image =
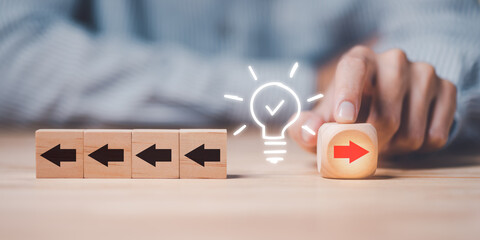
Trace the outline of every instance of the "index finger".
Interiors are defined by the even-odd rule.
[[[371,81],[370,80],[374,75],[376,67],[375,54],[368,47],[358,46],[353,48],[342,57],[337,66],[334,83],[335,93],[335,112],[334,117],[336,122],[341,123],[354,123],[356,120],[360,109],[362,96],[365,91],[371,88]]]

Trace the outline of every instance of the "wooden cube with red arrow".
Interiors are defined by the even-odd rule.
[[[357,124],[348,124],[326,123],[319,129],[317,145],[317,163],[318,169],[322,176],[326,178],[366,178],[373,175],[377,169],[378,147],[377,134],[375,129],[372,125],[367,123]]]

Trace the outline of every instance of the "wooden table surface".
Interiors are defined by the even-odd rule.
[[[397,164],[388,163],[383,159],[379,159],[384,167],[377,170],[375,178],[364,180],[331,180],[320,177],[316,170],[315,155],[303,152],[292,141],[288,142],[286,160],[276,165],[266,162],[262,152],[264,147],[258,131],[247,132],[235,137],[229,135],[228,150],[228,180],[148,179],[35,179],[34,130],[11,131],[3,130],[0,134],[0,239],[219,239],[469,239],[480,239],[480,154],[436,154],[428,157],[397,159]]]

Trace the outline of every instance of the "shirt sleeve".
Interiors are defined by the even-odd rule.
[[[288,73],[294,62],[288,61],[266,61],[228,57],[209,57],[198,54],[179,45],[167,43],[149,44],[133,39],[125,38],[119,39],[98,33],[94,33],[70,19],[71,13],[75,6],[75,1],[58,0],[42,1],[0,1],[0,122],[20,124],[42,124],[46,123],[55,125],[76,124],[133,124],[148,125],[203,126],[217,123],[250,121],[247,101],[256,87],[262,82],[272,79],[288,79]],[[297,93],[301,99],[305,99],[315,92],[314,81],[314,70],[301,62],[300,66],[294,79],[287,82]],[[224,94],[232,94],[245,98],[244,102],[237,103],[224,99]],[[254,81],[248,70],[249,65],[253,66],[258,76],[259,81]]]
[[[399,48],[405,51],[410,61],[428,62],[434,66],[439,76],[452,82],[456,85],[458,90],[457,109],[455,116],[455,121],[450,134],[449,143],[460,142],[470,139],[478,139],[480,135],[480,114],[478,110],[480,105],[480,30],[480,2],[472,0],[465,0],[461,1],[453,0],[433,1],[429,0],[421,1],[406,0],[408,1],[384,1],[379,26],[379,42],[376,50],[380,52],[393,48]]]

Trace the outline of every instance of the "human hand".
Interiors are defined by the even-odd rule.
[[[289,135],[302,147],[311,152],[316,152],[317,137],[301,129],[301,125],[306,125],[317,132],[322,124],[328,122],[346,123],[365,122],[371,123],[377,129],[379,148],[379,152],[387,154],[402,154],[417,151],[432,151],[437,150],[444,146],[447,141],[456,107],[456,88],[454,84],[437,76],[434,67],[424,62],[409,62],[404,52],[396,48],[377,55],[369,48],[362,46],[356,46],[343,55],[338,62],[332,82],[326,90],[325,96],[313,110],[302,112],[298,120],[289,129]]]

